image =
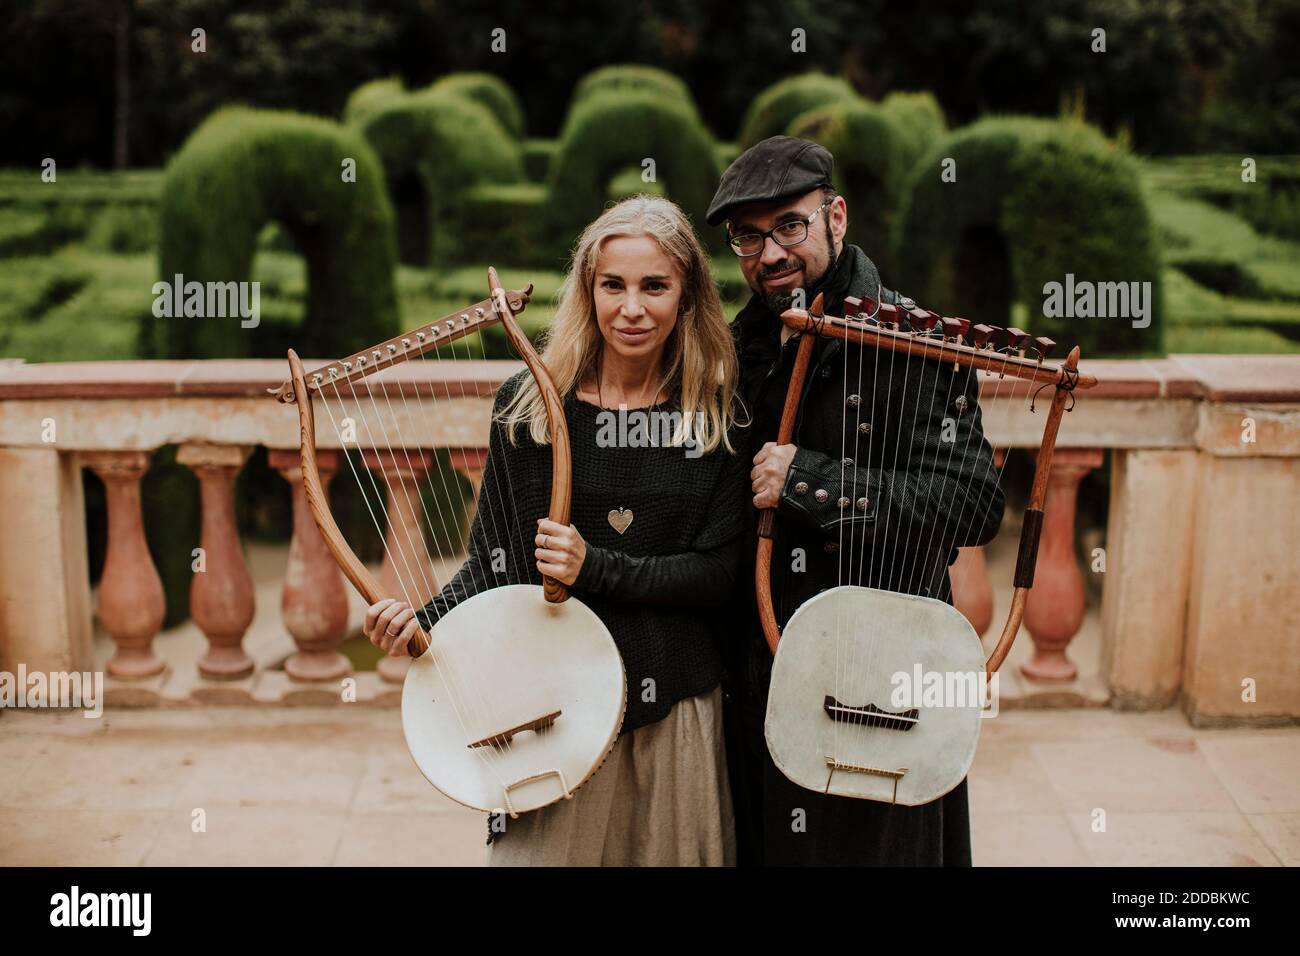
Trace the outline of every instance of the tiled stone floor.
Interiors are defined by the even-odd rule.
[[[479,865],[485,858],[483,817],[448,802],[427,785],[406,754],[397,709],[215,708],[110,711],[98,720],[54,712],[12,711],[0,714],[0,865],[308,864]],[[976,865],[1300,865],[1300,729],[1192,730],[1176,710],[1145,714],[1082,709],[1009,711],[984,722],[982,743],[970,776],[974,852]],[[205,816],[206,832],[193,832],[197,810]]]

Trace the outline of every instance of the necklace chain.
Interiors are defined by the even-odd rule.
[[[603,372],[603,361],[598,361],[597,366],[597,375],[598,397],[599,403],[601,408],[605,408],[603,397],[603,388],[602,384]],[[653,396],[653,400],[657,400],[663,389],[665,383],[662,379]],[[657,401],[651,401],[651,405],[657,404]]]

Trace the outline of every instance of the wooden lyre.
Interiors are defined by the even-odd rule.
[[[625,681],[620,654],[603,622],[560,582],[544,576],[542,586],[520,583],[498,584],[485,573],[455,594],[421,572],[424,542],[405,541],[407,553],[417,555],[415,572],[407,564],[399,595],[388,595],[348,544],[332,515],[317,466],[315,402],[340,404],[340,414],[327,416],[337,431],[345,405],[357,419],[366,420],[366,398],[382,432],[386,460],[399,461],[394,449],[421,446],[403,435],[393,396],[406,405],[406,382],[391,371],[498,322],[536,380],[547,410],[552,469],[549,519],[568,525],[571,490],[570,447],[562,400],[546,368],[514,318],[528,303],[532,288],[504,291],[494,268],[488,268],[489,298],[307,373],[294,351],[289,350],[290,379],[271,392],[278,401],[298,406],[303,483],[309,511],[338,566],[370,605],[395,596],[418,610],[436,596],[451,607],[427,632],[419,629],[407,646],[413,659],[403,687],[402,712],[406,742],[418,767],[439,791],[468,807],[517,814],[569,797],[597,769],[617,737],[625,704]],[[480,495],[479,516],[490,503],[511,516],[508,539],[522,543],[514,561],[531,560],[531,516],[515,515],[512,502],[484,502]],[[379,444],[368,421],[364,431],[338,441],[346,451]],[[416,399],[437,401],[433,388],[422,395],[416,386]],[[388,541],[373,509],[366,503],[382,539]],[[482,537],[471,530],[466,550]],[[385,481],[394,496],[403,485]],[[516,566],[515,580],[528,577]],[[359,472],[352,472],[366,494]]]
[[[776,443],[792,444],[796,417],[816,340],[831,338],[920,361],[945,363],[977,375],[977,370],[1053,388],[1022,528],[1009,613],[993,651],[985,658],[980,640],[967,620],[949,604],[929,597],[848,583],[823,591],[801,605],[780,629],[770,589],[776,509],[765,509],[759,520],[755,587],[763,633],[774,655],[765,732],[774,761],[791,780],[806,787],[840,795],[912,805],[933,801],[961,782],[973,757],[989,678],[1003,663],[1018,633],[1028,591],[1032,588],[1048,480],[1060,421],[1076,389],[1095,387],[1096,377],[1078,371],[1079,347],[1073,348],[1060,366],[1046,361],[1056,343],[1014,328],[1002,329],[921,309],[907,300],[900,306],[871,299],[846,299],[846,317],[825,316],[820,295],[808,310],[789,309],[780,318],[800,339]],[[923,668],[926,674],[978,676],[981,685],[979,698],[938,707],[889,706],[900,674]]]

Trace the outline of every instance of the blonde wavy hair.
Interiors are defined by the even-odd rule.
[[[570,267],[561,288],[552,324],[545,335],[541,357],[562,396],[568,397],[599,359],[604,346],[594,309],[594,284],[598,257],[604,242],[615,237],[647,236],[655,240],[680,273],[683,285],[677,321],[664,349],[664,381],[683,414],[671,441],[683,445],[688,439],[708,454],[720,445],[734,452],[727,432],[736,419],[738,366],[733,341],[703,247],[682,210],[670,200],[638,194],[607,209],[585,229],[574,250]],[[526,424],[533,442],[549,443],[547,413],[535,379],[530,375],[497,415],[514,445],[517,425]],[[698,418],[701,433],[692,435]]]

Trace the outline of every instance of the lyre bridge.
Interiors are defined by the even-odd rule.
[[[843,704],[831,695],[825,695],[823,709],[833,721],[860,726],[867,726],[906,731],[911,729],[917,724],[919,717],[919,709],[915,708],[897,712],[886,711],[873,704],[854,706]]]
[[[516,734],[529,730],[540,733],[549,729],[561,714],[562,710],[556,710],[510,728],[488,736],[467,745],[471,749],[489,746],[500,747],[508,745]]]

